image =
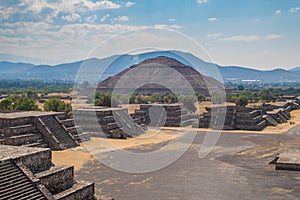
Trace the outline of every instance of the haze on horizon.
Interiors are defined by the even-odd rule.
[[[227,66],[233,65],[265,70],[279,68],[289,69],[300,66],[300,59],[298,55],[300,51],[300,29],[298,25],[300,18],[300,2],[296,0],[285,1],[269,0],[226,0],[189,0],[185,1],[173,0],[150,0],[130,0],[126,1],[116,0],[56,0],[52,1],[40,0],[2,0],[0,4],[0,48],[1,60],[5,60],[5,54],[9,58],[11,54],[21,56],[21,59],[28,59],[40,64],[57,64],[77,61],[83,59],[104,40],[120,32],[134,30],[148,27],[174,29],[192,38],[205,48],[214,63]]]

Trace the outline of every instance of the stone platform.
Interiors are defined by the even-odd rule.
[[[66,149],[78,146],[81,140],[88,140],[89,136],[85,134],[78,131],[78,127],[75,126],[73,119],[67,117],[66,113],[60,112],[45,112],[31,111],[25,112],[20,111],[18,112],[0,112],[0,144],[33,147],[49,147],[54,150]]]
[[[184,127],[190,125],[196,121],[197,121],[197,118],[190,113],[190,111],[180,104],[141,104],[139,109],[135,110],[135,112],[133,116],[141,118],[142,123],[143,123],[148,126],[159,127]],[[152,112],[153,116],[150,116]]]
[[[144,132],[145,128],[138,123],[135,123],[141,120],[138,118],[134,118],[129,114],[127,109],[121,108],[96,107],[95,107],[93,108],[78,109],[74,111],[74,117],[76,124],[82,128],[84,132],[89,132],[91,136],[98,137],[107,137],[120,139],[124,139],[128,137],[133,137],[138,135]]]
[[[300,150],[294,149],[289,149],[280,153],[275,160],[275,165],[276,170],[283,170],[296,171],[300,171]]]
[[[94,183],[85,182],[81,182],[74,180],[74,168],[71,166],[56,166],[52,164],[51,149],[37,148],[21,147],[6,145],[0,145],[0,200],[20,200],[18,199],[42,200],[94,200]]]
[[[278,102],[278,105],[264,104],[260,107],[256,108],[245,107],[229,106],[217,106],[210,108],[199,117],[199,126],[193,125],[194,128],[207,128],[229,130],[242,130],[259,131],[263,130],[266,126],[275,126],[282,123],[286,123],[291,117],[290,114],[291,110],[299,109],[298,103],[294,102]]]

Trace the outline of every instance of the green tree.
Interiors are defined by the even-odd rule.
[[[248,100],[249,100],[247,96],[243,95],[242,95],[238,97],[237,98],[235,101],[236,106],[240,106],[244,107],[248,104]]]
[[[1,101],[0,105],[1,109],[16,110],[30,111],[34,111],[38,110],[38,106],[32,98],[28,98],[27,96],[23,94],[24,95],[11,95],[5,99]]]
[[[177,97],[175,95],[171,93],[166,93],[163,98],[163,102],[166,103],[170,104],[173,103],[177,103],[178,101]]]
[[[160,95],[156,93],[155,93],[151,95],[152,100],[152,104],[154,102],[161,102],[162,100],[162,99],[161,95]]]
[[[206,100],[206,96],[200,93],[196,93],[196,95],[198,102],[201,102]]]
[[[241,91],[243,91],[245,89],[243,85],[238,85],[237,89]]]
[[[132,93],[129,98],[129,104],[134,104],[135,102],[135,94]]]
[[[13,108],[13,102],[11,98],[6,98],[1,101],[0,102],[0,109],[3,110],[12,110]]]
[[[218,93],[214,93],[211,97],[211,100],[213,104],[221,104],[225,102],[225,96]]]
[[[62,100],[55,98],[51,99],[50,99],[45,102],[44,106],[44,110],[46,111],[50,111],[59,112],[66,111],[66,106],[65,102],[62,101]]]
[[[139,104],[143,103],[143,99],[141,95],[142,94],[138,94],[137,99],[137,103]]]
[[[183,104],[187,109],[194,113],[197,109],[195,105],[196,101],[197,103],[197,98],[193,95],[180,95],[179,98],[179,102]]]
[[[118,102],[116,97],[115,97],[110,94],[100,93],[96,93],[94,103],[95,106],[103,106],[112,107],[116,107],[118,106]]]
[[[37,99],[39,98],[37,92],[31,91],[31,90],[27,92],[27,96],[28,98]]]
[[[275,99],[275,98],[270,90],[265,89],[260,92],[260,96],[261,100],[265,100],[265,101],[269,102]]]
[[[17,97],[14,103],[14,110],[32,111],[37,111],[38,109],[38,105],[35,103],[34,99],[30,98],[29,99],[26,95],[22,95]]]

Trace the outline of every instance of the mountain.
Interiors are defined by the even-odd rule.
[[[128,95],[133,92],[144,93],[142,94],[174,92],[172,93],[181,92],[187,92],[192,90],[205,95],[209,95],[209,92],[216,91],[225,87],[220,82],[213,78],[201,74],[191,66],[184,64],[173,58],[162,56],[147,59],[138,64],[132,65],[114,76],[108,78],[98,84],[97,89],[98,91],[110,93],[114,91],[118,94]]]
[[[36,65],[40,64],[42,61],[41,59],[34,58],[21,56],[11,54],[1,53],[0,54],[0,61],[4,61],[16,63],[30,63]],[[47,61],[48,60],[44,60],[43,61]]]
[[[224,81],[227,82],[232,81],[230,82],[251,81],[258,81],[264,83],[286,82],[300,82],[300,75],[291,71],[286,70],[282,69],[277,69],[264,71],[252,69],[241,67],[234,67],[227,66],[229,67],[218,66],[219,71],[222,76]]]
[[[35,66],[31,64],[21,63],[13,63],[5,61],[1,61],[3,62],[0,62],[0,73],[3,74],[8,74],[13,73],[11,74],[17,73],[21,73],[25,72]]]
[[[25,79],[48,80],[46,81],[56,80],[73,81],[77,79],[80,81],[87,80],[92,83],[96,83],[116,74],[129,67],[150,58],[154,58],[159,56],[163,56],[175,59],[181,63],[192,67],[204,75],[212,77],[219,81],[239,83],[243,81],[248,81],[255,80],[261,83],[293,82],[300,82],[300,67],[294,68],[290,70],[279,69],[269,70],[265,71],[236,66],[221,66],[207,62],[189,53],[177,51],[158,51],[132,55],[116,55],[100,59],[96,58],[92,58],[71,63],[68,63],[51,66],[52,65],[37,65],[22,63],[4,62],[0,62],[0,79]]]
[[[300,67],[296,67],[291,69],[288,71],[295,72],[300,72]]]

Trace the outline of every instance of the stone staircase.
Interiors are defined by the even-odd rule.
[[[57,118],[53,115],[48,115],[46,116],[41,116],[40,118],[45,125],[46,125],[49,130],[55,137],[59,142],[61,146],[62,149],[66,149],[71,148],[78,146],[78,143],[74,140],[70,134],[60,123]]]
[[[90,133],[86,132],[83,131],[82,127],[78,126],[76,126],[73,118],[69,118],[65,117],[66,118],[60,118],[59,120],[62,126],[64,126],[69,133],[72,134],[74,140],[78,142],[79,143],[83,142],[91,140],[90,139]]]
[[[119,113],[127,112],[126,109],[118,108],[88,108],[84,109],[79,109],[74,111],[75,121],[76,119],[76,124],[80,126],[84,132],[89,132],[91,136],[96,137],[107,137],[119,139],[125,139],[128,137],[132,136],[126,133],[126,129],[128,129],[129,125],[126,125],[127,121],[130,117],[129,114],[124,115]],[[120,125],[123,129],[124,127],[124,131],[119,127]],[[121,119],[124,117],[129,118],[127,119]],[[121,118],[119,119],[114,119],[116,118]]]
[[[39,147],[44,148],[48,147],[47,143],[43,140],[42,134],[36,130],[34,125],[32,124],[23,124],[23,125],[7,127],[3,129],[2,130],[3,134],[0,137],[0,144],[12,145],[21,146],[21,145],[31,147]]]
[[[3,200],[95,200],[94,193],[94,183],[78,181],[74,179],[74,166],[54,166],[51,160],[51,149],[35,148],[21,147],[5,145],[0,146],[0,199]]]
[[[183,106],[179,104],[143,104],[141,105],[140,106],[140,110],[135,110],[135,116],[139,116],[143,121],[146,125],[161,127],[163,126],[168,127],[183,127],[191,125],[196,122],[197,122],[198,119],[192,116],[188,109],[187,109]],[[152,121],[154,120],[156,122],[150,122],[153,117]],[[164,112],[166,116],[162,116],[163,114]],[[156,110],[159,113],[155,114]],[[152,116],[150,116],[150,113],[153,113]]]
[[[130,136],[135,137],[133,136],[137,136],[143,133],[147,129],[137,124],[125,110],[116,110],[112,112],[112,113],[114,117],[114,120],[117,124],[120,129],[125,133],[127,137]]]
[[[20,169],[14,163],[10,161],[0,161],[0,199],[3,200],[47,200],[47,199],[44,195]]]

